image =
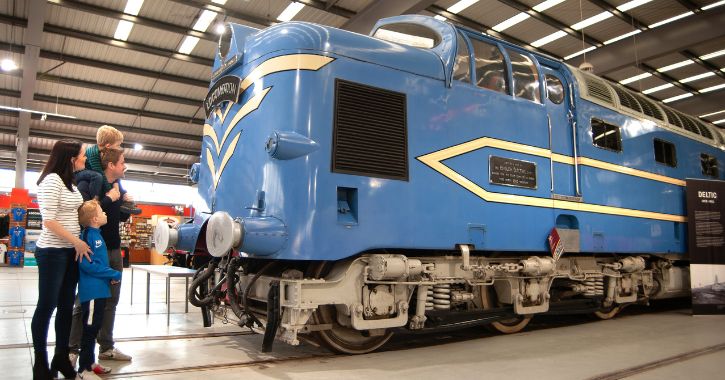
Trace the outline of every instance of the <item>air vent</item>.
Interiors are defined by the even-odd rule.
[[[698,127],[697,126],[688,116],[677,111],[675,111],[678,115],[685,129],[693,133],[697,134],[701,134]]]
[[[333,136],[332,171],[340,173],[403,180],[408,180],[406,94],[367,86],[337,79],[336,83],[335,120]]]
[[[674,111],[670,109],[667,107],[662,107],[662,108],[666,115],[669,123],[676,126],[680,128],[684,128],[679,118],[674,112]]]
[[[642,111],[640,107],[639,103],[633,95],[629,94],[629,92],[617,86],[613,86],[614,89],[618,96],[620,104],[624,107],[628,108],[636,112],[641,113]]]
[[[589,96],[605,102],[613,106],[614,101],[611,93],[607,85],[604,81],[594,78],[587,76],[585,80],[587,87],[587,92]]]
[[[709,139],[714,140],[716,140],[715,139],[708,127],[698,119],[693,117],[689,117],[697,126],[701,135]]]
[[[655,103],[643,96],[637,94],[633,94],[638,100],[644,114],[653,118],[664,121],[664,118],[659,108]]]

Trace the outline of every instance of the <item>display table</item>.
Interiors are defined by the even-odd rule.
[[[193,277],[196,272],[196,270],[186,268],[162,265],[135,265],[131,265],[131,304],[133,304],[133,287],[134,271],[138,270],[147,272],[146,279],[146,314],[149,315],[150,291],[150,275],[153,274],[164,276],[166,279],[166,291],[167,317],[167,326],[169,326],[170,318],[170,279],[174,277],[181,277],[185,278],[185,312],[188,313],[188,296],[189,278]]]

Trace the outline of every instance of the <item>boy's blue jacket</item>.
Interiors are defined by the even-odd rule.
[[[82,239],[89,245],[93,252],[90,263],[85,257],[80,261],[79,266],[80,271],[78,290],[78,295],[81,303],[95,299],[108,298],[111,296],[110,285],[110,280],[121,280],[122,273],[109,267],[108,255],[106,246],[99,229],[91,227],[86,227],[81,234]]]

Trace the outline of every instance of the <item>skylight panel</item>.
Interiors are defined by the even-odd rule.
[[[205,32],[211,23],[217,15],[217,13],[209,10],[204,10],[199,17],[193,27],[193,29],[201,32]]]
[[[642,31],[638,29],[633,31],[619,36],[603,42],[604,46],[621,40],[640,33]]]
[[[674,87],[674,85],[670,83],[668,83],[663,85],[662,85],[652,88],[642,91],[643,94],[649,94],[663,90],[673,87]]]
[[[651,28],[655,28],[660,26],[689,16],[694,15],[694,13],[692,12],[687,12],[677,16],[652,24],[648,26],[651,30]]]
[[[145,0],[128,0],[128,1],[124,10],[124,13],[132,15],[137,16],[144,1]]]
[[[682,83],[686,83],[713,76],[716,74],[712,72],[708,72],[702,74],[693,76],[686,78],[683,79],[678,82]]]
[[[644,73],[628,78],[627,78],[619,82],[620,84],[624,85],[643,79],[653,76],[652,75],[651,73]]]
[[[531,17],[527,14],[522,12],[492,27],[493,30],[500,32],[513,26]]]
[[[134,25],[132,22],[124,20],[120,20],[114,33],[114,39],[125,41],[127,40]],[[124,9],[124,13],[130,15],[137,16],[139,12],[144,0],[128,0]]]
[[[571,26],[572,29],[576,30],[580,30],[597,23],[601,21],[605,20],[613,16],[613,14],[607,11],[601,13],[579,22]]]
[[[534,47],[540,47],[567,35],[567,33],[563,31],[558,31],[556,32],[551,34],[547,36],[533,42],[530,44]]]
[[[557,5],[565,1],[566,0],[547,0],[533,7],[534,10],[538,12],[543,12],[548,9]]]
[[[690,60],[686,60],[657,69],[658,72],[665,72],[673,70],[679,68],[694,64],[694,61]]]
[[[704,10],[708,10],[722,5],[725,4],[725,0],[723,0],[706,6],[704,6],[700,9]]]
[[[191,36],[186,36],[181,45],[179,48],[179,53],[185,54],[187,55],[191,53],[199,41],[199,38]]]
[[[635,0],[628,2],[617,7],[619,11],[625,12],[632,9],[644,4],[645,4],[650,2],[654,0]]]
[[[725,123],[725,119],[720,119],[722,120],[718,120],[711,123],[715,124],[721,124]]]
[[[725,109],[723,110],[707,114],[702,115],[698,116],[701,118],[704,118],[716,115],[723,113],[725,113]]]
[[[702,93],[705,93],[725,88],[725,83],[709,87],[701,90],[698,92]]]
[[[662,100],[663,103],[668,103],[686,98],[693,96],[694,95],[690,93],[687,93],[680,95],[669,98]]]
[[[440,15],[435,15],[434,18],[440,21],[445,21],[448,20],[444,17]]]
[[[289,4],[277,18],[278,21],[284,22],[292,20],[299,12],[303,7],[304,9],[304,4],[297,2],[293,2]]]
[[[593,50],[597,49],[597,47],[596,46],[592,46],[588,48],[587,48],[572,54],[568,56],[564,57],[564,60],[568,60]]]
[[[458,2],[447,8],[447,11],[456,14],[476,3],[479,0],[462,0]]]
[[[722,50],[711,53],[698,57],[703,60],[707,60],[723,55],[725,55],[725,50]]]

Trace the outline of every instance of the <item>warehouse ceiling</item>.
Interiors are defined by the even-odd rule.
[[[19,69],[0,72],[0,167],[14,168],[18,129],[23,118],[29,115],[28,170],[39,170],[55,140],[69,136],[93,143],[97,126],[107,123],[124,131],[129,178],[168,183],[188,183],[185,175],[190,164],[198,162],[204,115],[201,103],[207,90],[217,38],[216,27],[226,21],[262,28],[271,25],[285,12],[297,11],[291,19],[318,23],[366,34],[377,19],[401,14],[418,13],[442,18],[564,60],[576,67],[585,61],[593,65],[595,73],[706,121],[725,128],[725,0],[417,0],[301,0],[293,4],[288,0],[148,0],[137,3],[131,0],[0,0],[0,59],[12,58]],[[19,107],[23,98],[36,113],[29,114],[8,108]]]

